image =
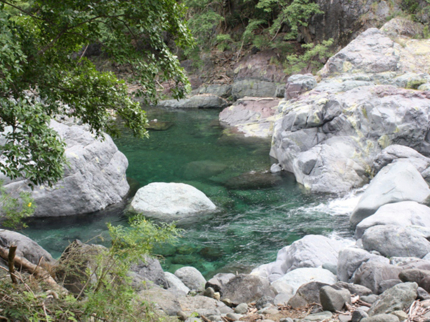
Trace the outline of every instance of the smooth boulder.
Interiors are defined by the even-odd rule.
[[[355,232],[356,238],[361,238],[365,231],[369,228],[378,225],[395,225],[400,227],[419,226],[430,229],[430,208],[426,206],[413,201],[403,201],[405,202],[400,202],[383,205],[372,215],[364,219],[356,226],[356,230]]]
[[[175,271],[174,275],[180,279],[190,290],[199,291],[199,292],[204,291],[205,287],[206,281],[202,274],[195,268],[190,266],[186,266],[179,269]]]
[[[329,285],[337,283],[337,278],[334,274],[329,271],[325,269],[319,268],[298,268],[291,271],[284,275],[280,280],[285,282],[294,288],[294,292],[301,286],[310,282],[319,282],[329,284]]]
[[[205,194],[192,186],[180,183],[169,183],[155,182],[147,185],[139,189],[133,199],[128,210],[135,213],[142,213],[146,216],[164,221],[185,220],[197,215],[214,211],[216,207]]]
[[[388,280],[397,279],[399,274],[402,270],[402,268],[395,266],[382,263],[378,262],[367,262],[362,264],[356,272],[354,276],[354,283],[359,284],[366,287],[370,289],[373,293],[378,294],[381,282]]]
[[[427,183],[424,180],[421,175],[411,163],[407,162],[399,162],[390,164],[385,167],[374,177],[366,190],[361,197],[350,218],[350,222],[354,227],[364,219],[372,215],[382,206],[389,203],[394,203],[404,201],[415,201],[419,203],[424,203],[430,195],[430,190]]]
[[[275,294],[270,285],[267,279],[258,276],[243,274],[239,274],[232,278],[227,282],[223,288],[222,293],[222,299],[229,299],[233,304],[248,303],[253,302],[258,300],[264,296],[268,296],[274,299]]]
[[[430,252],[430,242],[419,233],[412,229],[391,225],[379,225],[368,228],[362,236],[362,241],[364,249],[371,251],[377,251],[384,256],[388,257],[392,257],[396,256],[401,257],[416,257],[421,258]]]

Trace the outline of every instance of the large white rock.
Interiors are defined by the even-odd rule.
[[[96,139],[84,126],[62,124],[52,120],[50,125],[66,143],[65,152],[69,165],[64,167],[64,178],[52,187],[48,187],[43,185],[34,187],[33,192],[27,185],[27,181],[23,180],[11,181],[0,174],[0,179],[5,180],[5,187],[8,193],[14,197],[18,197],[21,190],[30,192],[37,207],[33,216],[40,217],[51,217],[77,215],[94,212],[105,208],[106,206],[120,202],[129,190],[129,185],[126,179],[126,170],[128,166],[128,162],[124,154],[120,152],[109,135],[105,134],[105,140]]]
[[[196,215],[213,211],[217,208],[208,197],[202,192],[190,185],[179,183],[171,183],[155,182],[147,185],[139,189],[133,199],[129,208],[131,212],[139,213],[143,213],[145,216],[167,221],[187,219],[191,215]]]
[[[374,226],[379,225],[394,225],[403,227],[412,226],[418,226],[428,228],[430,229],[430,208],[426,206],[413,201],[405,201],[396,203],[388,204],[382,206],[372,215],[366,218],[357,225],[355,234],[357,238],[361,238],[367,228]]]
[[[421,203],[425,202],[430,195],[430,190],[427,184],[418,171],[410,162],[396,162],[384,167],[373,179],[366,190],[363,194],[354,210],[350,219],[351,224],[355,226],[364,219],[375,213],[381,206],[390,203],[394,203],[402,201],[415,201]]]
[[[329,271],[325,269],[319,268],[299,268],[285,274],[280,280],[284,282],[294,288],[294,294],[300,286],[306,284],[310,282],[318,282],[325,283],[331,285],[337,283],[337,278],[334,274]]]

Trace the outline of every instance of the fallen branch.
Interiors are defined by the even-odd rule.
[[[8,262],[8,266],[11,279],[13,284],[18,284],[17,279],[15,275],[14,263],[16,252],[17,247],[16,245],[12,245],[9,247]]]
[[[54,289],[60,290],[63,292],[68,292],[64,288],[57,284],[57,283],[48,272],[43,268],[30,262],[26,259],[15,255],[14,258],[14,265],[18,268],[22,269],[32,274],[38,279],[44,282],[49,286]],[[6,248],[0,246],[0,255],[3,259],[8,260],[9,253]]]

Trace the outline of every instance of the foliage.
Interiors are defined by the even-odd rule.
[[[323,41],[322,44],[305,44],[301,46],[306,50],[303,55],[292,54],[287,56],[287,59],[285,72],[289,74],[301,72],[314,72],[321,68],[329,57],[333,54],[329,51],[329,47],[333,44],[333,39],[328,39],[330,40]]]
[[[20,192],[20,197],[19,199],[11,197],[6,191],[3,185],[3,181],[0,181],[0,205],[1,211],[4,217],[2,221],[1,225],[6,228],[12,228],[16,229],[22,227],[26,228],[26,225],[22,223],[22,219],[26,218],[30,216],[34,213],[35,209],[35,205],[33,199],[29,193],[24,192]]]
[[[230,45],[233,41],[230,35],[228,34],[219,34],[216,36],[217,44],[218,42],[217,48],[221,51],[225,51],[226,49],[230,49]]]
[[[178,236],[179,232],[174,226],[165,224],[159,226],[147,221],[141,215],[131,219],[129,227],[116,226],[108,225],[112,241],[111,248],[97,248],[101,250],[96,254],[84,254],[78,250],[74,255],[62,259],[61,269],[67,274],[76,275],[76,269],[82,270],[87,264],[86,256],[94,256],[90,260],[94,264],[86,268],[80,294],[76,296],[54,293],[50,291],[40,291],[38,286],[33,284],[22,277],[21,281],[27,284],[12,285],[7,278],[0,280],[0,295],[2,311],[2,315],[11,319],[18,319],[22,321],[93,321],[95,316],[100,321],[155,321],[160,319],[156,314],[151,304],[141,299],[130,285],[130,278],[128,274],[131,264],[148,256],[156,243],[171,242]]]
[[[185,8],[174,0],[140,0],[131,2],[111,0],[102,1],[84,0],[36,0],[30,1],[0,0],[0,131],[7,130],[6,143],[2,152],[3,160],[0,164],[0,170],[11,178],[24,177],[34,184],[46,183],[51,185],[63,176],[64,143],[49,126],[50,120],[57,115],[64,114],[81,119],[97,136],[103,136],[103,131],[116,135],[118,130],[110,117],[109,110],[113,110],[137,136],[145,136],[146,117],[139,104],[130,99],[125,81],[119,79],[112,73],[99,71],[85,56],[86,47],[96,42],[113,63],[119,66],[127,66],[131,71],[129,82],[139,85],[141,89],[134,93],[147,103],[157,101],[156,81],[175,80],[176,87],[173,92],[175,98],[182,97],[188,89],[189,83],[178,61],[164,41],[166,36],[179,47],[192,45],[192,38],[184,22]]]

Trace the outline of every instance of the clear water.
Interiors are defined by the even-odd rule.
[[[348,222],[348,217],[357,200],[355,196],[338,199],[332,196],[311,194],[303,190],[291,174],[283,174],[276,186],[261,188],[261,184],[246,188],[229,185],[238,181],[235,177],[251,171],[262,172],[268,170],[273,162],[269,157],[270,141],[233,136],[222,130],[217,121],[219,111],[213,110],[172,111],[166,110],[148,110],[149,119],[172,122],[173,126],[165,131],[151,131],[149,139],[135,139],[126,130],[116,142],[120,150],[127,156],[129,163],[127,173],[134,191],[138,188],[152,182],[181,182],[190,184],[203,191],[218,207],[219,211],[212,216],[199,218],[195,222],[180,226],[185,230],[183,236],[175,246],[158,246],[155,251],[164,257],[162,264],[166,270],[174,272],[177,268],[187,265],[193,265],[208,277],[218,272],[248,272],[254,267],[274,260],[279,249],[308,234],[321,234],[347,238],[352,235]],[[25,233],[32,237],[55,256],[59,256],[67,244],[77,238],[87,242],[99,234],[103,239],[95,238],[94,243],[108,243],[106,222],[126,224],[127,219],[123,212],[127,201],[98,213],[68,218],[40,219],[32,221]],[[195,164],[200,165],[208,166],[202,170]],[[268,180],[273,179],[273,175],[268,174]]]

